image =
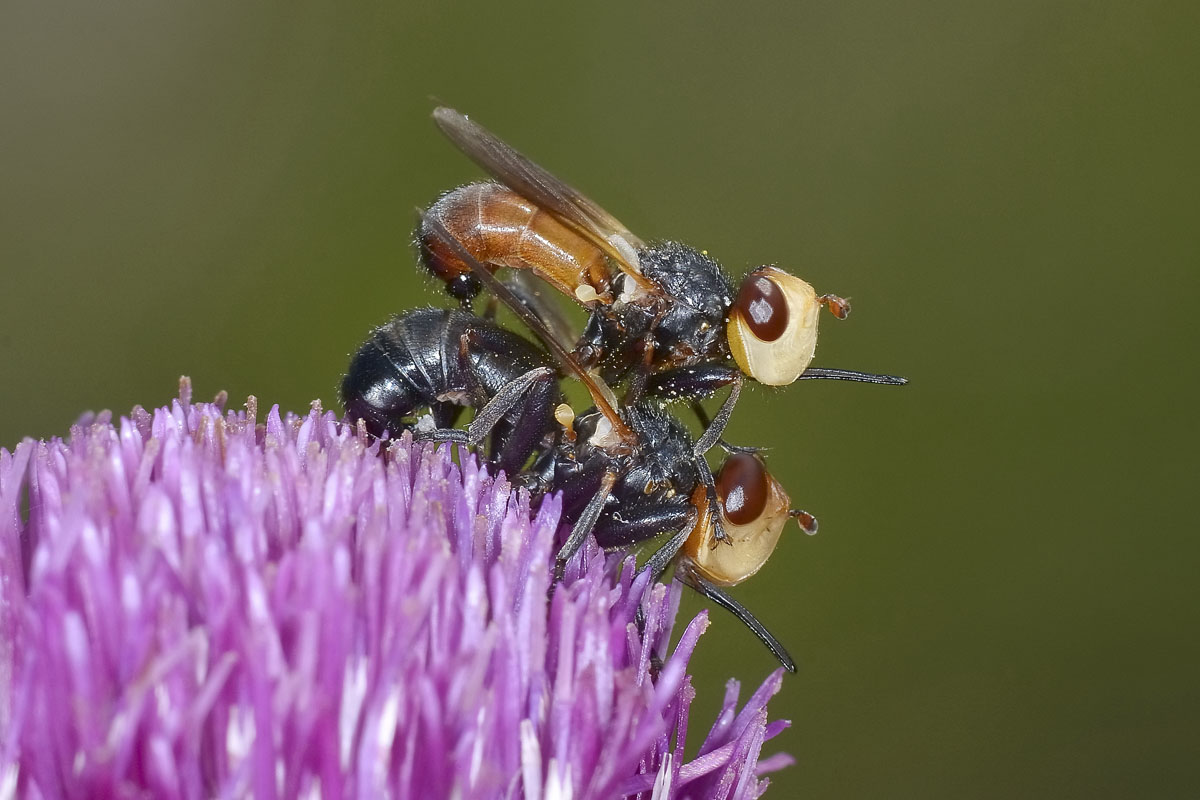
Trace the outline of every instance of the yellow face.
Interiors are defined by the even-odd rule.
[[[766,385],[781,386],[794,382],[812,361],[817,341],[818,318],[821,302],[810,284],[775,267],[760,267],[747,276],[731,309],[727,325],[727,336],[733,356],[740,369],[748,376]]]
[[[692,501],[701,512],[696,525],[681,550],[681,556],[687,563],[687,567],[717,586],[732,586],[740,583],[756,573],[770,557],[790,516],[788,495],[757,458],[747,454],[734,454],[725,462],[717,476],[717,492],[721,507],[721,523],[727,538],[724,542],[716,540],[707,507],[705,487],[698,487]]]

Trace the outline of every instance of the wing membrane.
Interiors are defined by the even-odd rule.
[[[571,324],[562,312],[561,304],[553,301],[557,298],[557,292],[550,291],[555,294],[555,299],[546,295],[547,286],[545,282],[527,270],[507,270],[499,279],[520,301],[531,309],[545,325],[548,331],[566,351],[574,349],[576,337]]]
[[[602,249],[628,274],[646,289],[653,290],[653,286],[642,277],[637,252],[645,247],[644,242],[600,206],[517,151],[482,126],[453,109],[438,106],[433,113],[434,121],[442,132],[465,154],[494,177],[530,201],[551,213]]]
[[[614,431],[622,440],[632,442],[637,438],[624,422],[616,410],[617,400],[612,390],[600,377],[589,372],[571,355],[549,329],[544,321],[507,286],[498,279],[483,265],[435,218],[418,209],[422,223],[452,249],[460,259],[470,267],[476,278],[517,316],[523,321],[560,363],[565,371],[572,374],[583,383],[591,395],[593,403],[610,422]]]

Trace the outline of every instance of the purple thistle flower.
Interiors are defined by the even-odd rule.
[[[552,497],[531,517],[528,497],[466,458],[460,470],[443,449],[368,440],[325,411],[282,417],[275,407],[258,426],[253,398],[244,412],[191,402],[186,380],[179,400],[152,413],[139,408],[113,425],[106,413],[78,423],[67,441],[23,442],[12,452],[0,448],[0,796],[88,798],[97,797],[456,797],[467,798],[758,797],[767,786],[761,775],[791,763],[787,755],[759,759],[761,747],[788,723],[767,721],[766,703],[782,682],[777,670],[739,711],[736,681],[696,758],[684,761],[684,744],[693,689],[685,668],[708,618],[693,618],[670,651],[680,585],[652,584],[619,555],[607,556],[592,544],[570,563],[566,581],[547,599],[560,506]],[[644,639],[633,622],[639,604],[647,620]],[[661,672],[651,677],[653,655],[662,657]]]

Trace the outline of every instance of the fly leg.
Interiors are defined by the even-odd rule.
[[[707,435],[716,434],[715,442],[728,452],[757,452],[758,448],[745,448],[732,445],[720,438],[740,394],[741,373],[724,365],[707,364],[666,370],[651,377],[646,387],[647,393],[660,397],[668,401],[688,400]],[[723,403],[715,419],[710,419],[698,402],[711,396],[726,386],[732,386],[730,395]],[[705,450],[713,445],[709,443]]]
[[[717,413],[702,435],[695,443],[694,452],[698,457],[702,456],[719,441],[731,417],[734,408],[739,398],[743,382],[740,374],[734,374],[730,382],[731,386],[730,393],[722,403]]]
[[[588,534],[592,532],[609,497],[618,477],[618,473],[610,469],[605,472],[598,489],[576,520],[567,539],[557,553],[555,559],[555,574],[553,586],[562,580],[566,564],[582,545]]]
[[[598,522],[595,528],[597,543],[607,549],[628,547],[648,541],[666,531],[676,531],[668,542],[656,552],[647,565],[658,560],[662,564],[653,572],[657,578],[677,552],[694,527],[696,510],[684,495],[676,495],[669,499],[653,496],[635,501],[624,502]]]
[[[524,467],[552,430],[553,407],[558,396],[557,385],[548,367],[543,373],[531,381],[518,401],[520,407],[504,409],[495,420],[485,417],[483,436],[491,435],[489,463],[503,470],[510,476],[515,476]],[[498,346],[479,331],[474,329],[461,334],[457,354],[460,370],[465,377],[466,389],[475,400],[475,406],[480,409],[475,419],[482,417],[495,398],[489,400],[485,386],[477,367],[477,355],[484,352],[503,354],[503,345]],[[506,387],[502,387],[496,397],[502,395]],[[521,380],[532,373],[527,373],[516,380]]]
[[[704,457],[705,453],[719,442],[727,450],[736,448],[723,442],[722,436],[740,396],[743,380],[741,373],[726,366],[709,364],[669,370],[654,376],[647,386],[648,392],[669,399],[688,399],[694,401],[708,397],[724,386],[730,386],[730,392],[711,421],[701,417],[707,428],[696,442],[693,449],[697,471],[706,489],[710,517],[716,540],[723,541],[727,539],[720,521],[720,508],[713,475]]]
[[[645,541],[664,531],[674,531],[666,541],[656,549],[646,562],[643,569],[650,572],[652,581],[657,581],[665,571],[693,530],[698,514],[697,509],[681,497],[674,502],[664,503],[653,500],[632,506],[627,504],[606,517],[596,528],[597,542],[604,547],[621,547]],[[639,636],[644,639],[646,634],[645,612],[639,603],[634,617]],[[651,676],[656,676],[661,669],[662,661],[658,654],[651,654]]]
[[[721,447],[726,453],[734,453],[755,454],[763,452],[769,449],[768,447],[734,445],[722,438],[717,439],[717,446]],[[711,423],[711,419],[701,404],[697,401],[692,401],[691,406],[692,410],[703,428],[707,429]]]
[[[707,429],[696,442],[693,449],[697,470],[706,489],[709,513],[713,530],[714,541],[728,541],[720,520],[720,504],[717,494],[713,475],[704,454],[719,441],[740,395],[742,380],[741,375],[735,375],[732,381],[731,390]]]
[[[695,462],[697,471],[706,490],[707,508],[712,528],[714,542],[729,542],[720,520],[721,512],[721,505],[717,495],[714,476],[708,463],[702,455],[695,455]]]
[[[450,428],[422,428],[418,425],[415,438],[444,442],[452,442],[477,447],[521,400],[537,387],[553,384],[555,372],[546,366],[529,371],[507,383],[480,410],[465,430]]]

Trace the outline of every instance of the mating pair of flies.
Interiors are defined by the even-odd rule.
[[[418,438],[486,446],[486,461],[541,498],[554,491],[562,494],[562,517],[572,529],[556,555],[557,576],[591,533],[604,548],[628,547],[670,533],[644,565],[656,578],[675,562],[675,577],[739,617],[791,672],[796,666],[783,645],[724,589],[752,576],[768,560],[789,518],[811,535],[818,527],[813,515],[790,508],[790,498],[752,449],[730,445],[722,437],[746,378],[777,387],[803,379],[832,379],[899,385],[905,378],[809,366],[815,351],[819,310],[824,306],[840,319],[850,313],[848,301],[833,295],[818,295],[809,284],[773,266],[757,267],[737,286],[708,254],[674,242],[647,245],[602,208],[457,111],[438,107],[433,120],[448,138],[498,182],[472,183],[451,191],[422,213],[417,238],[423,264],[463,306],[454,310],[427,308],[402,313],[374,331],[354,356],[340,390],[347,414],[377,436],[412,430]],[[521,319],[539,341],[535,343],[472,311],[472,302],[484,289]],[[547,285],[584,308],[588,320],[579,336],[541,290]],[[564,401],[560,379],[577,378],[591,395],[592,407],[578,416]],[[689,402],[705,430],[697,439],[665,406],[676,401]],[[711,420],[699,403],[727,387],[730,391]],[[704,455],[717,444],[729,455],[714,475]],[[476,413],[464,430],[454,426],[467,406]]]

